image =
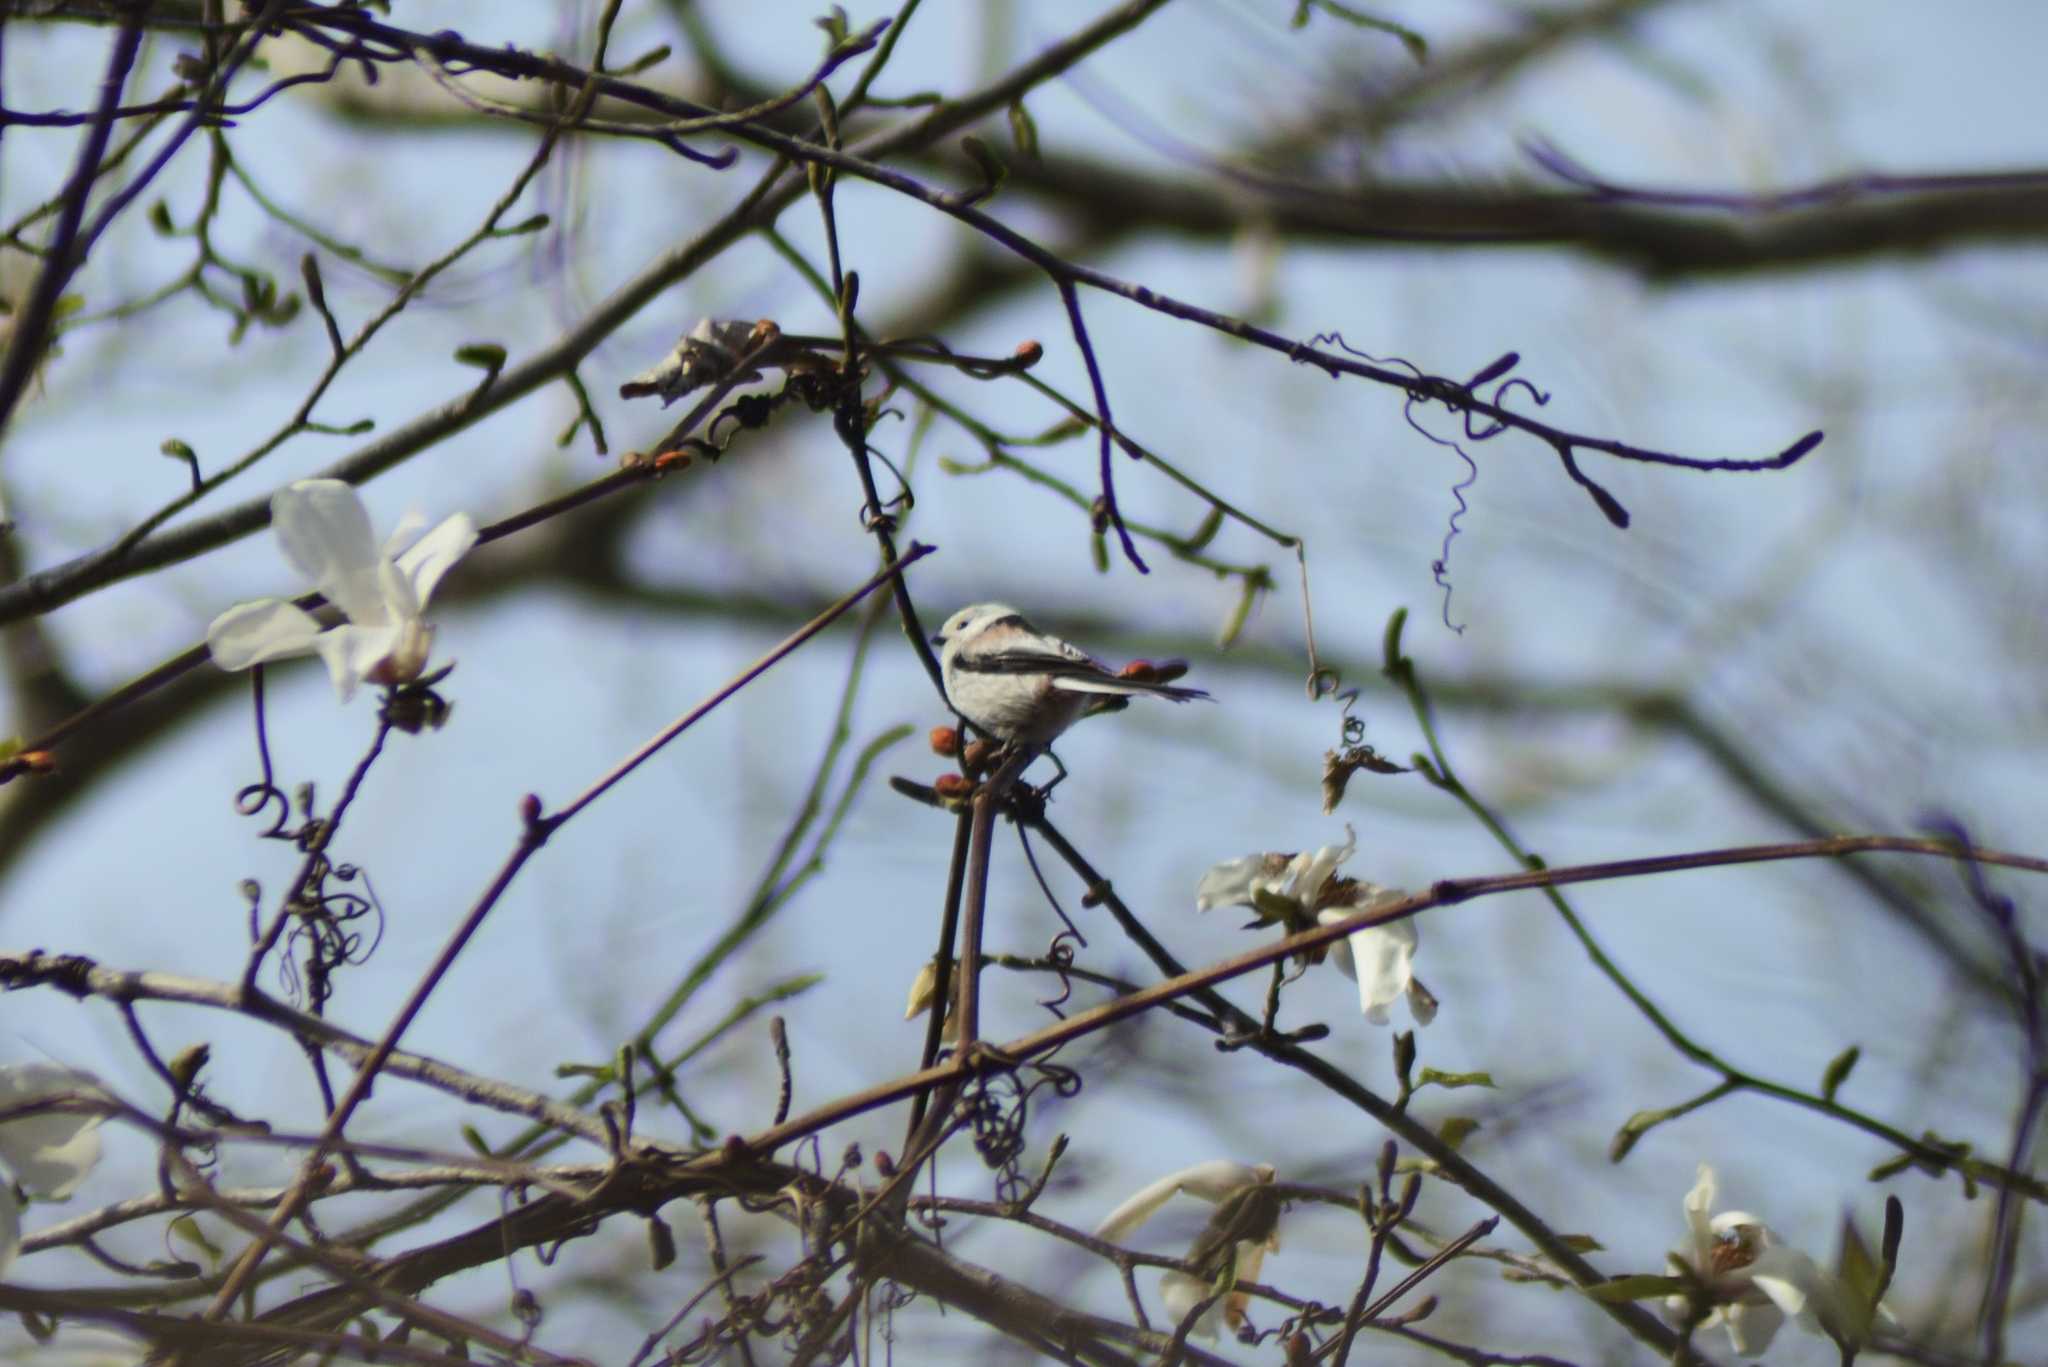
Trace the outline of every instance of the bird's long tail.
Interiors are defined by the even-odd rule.
[[[1051,682],[1055,689],[1080,693],[1126,697],[1140,694],[1163,697],[1176,702],[1182,702],[1199,699],[1208,700],[1212,696],[1204,690],[1136,678],[1084,678],[1058,677]]]

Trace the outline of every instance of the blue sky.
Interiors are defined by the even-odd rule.
[[[1452,557],[1454,635],[1430,576],[1463,467],[1405,427],[1398,399],[1093,293],[1083,300],[1119,424],[1232,501],[1307,541],[1319,645],[1352,682],[1371,680],[1387,615],[1409,608],[1408,648],[1428,680],[1677,691],[1843,830],[1911,832],[1930,809],[1956,814],[1983,843],[2026,850],[2042,827],[2039,251],[1985,246],[1742,279],[1653,283],[1569,252],[1205,242],[1142,234],[1089,264],[1297,337],[1339,328],[1355,346],[1456,376],[1517,349],[1557,425],[1698,455],[1763,455],[1820,426],[1828,443],[1790,472],[1716,477],[1590,461],[1635,521],[1615,531],[1532,441],[1489,442]],[[1315,785],[1336,712],[1305,699],[1301,596],[1290,556],[1232,526],[1213,553],[1271,564],[1278,582],[1233,653],[1209,647],[1236,590],[1160,553],[1150,576],[1091,567],[1086,517],[1015,477],[941,472],[980,453],[942,420],[917,452],[911,534],[941,548],[913,577],[929,618],[982,598],[1120,631],[1080,642],[1109,657],[1186,644],[1217,708],[1137,709],[1072,734],[1054,816],[1186,961],[1245,947],[1235,921],[1193,914],[1194,881],[1214,861],[1359,837],[1355,874],[1402,886],[1510,867],[1484,833],[1418,780],[1366,779],[1326,818]],[[1660,6],[1623,41],[1585,44],[1384,150],[1390,174],[1539,181],[1522,144],[1543,137],[1611,179],[1744,191],[1862,172],[2002,169],[2039,162],[2045,12],[2027,4],[1973,5],[1966,26],[1910,5]],[[1654,1133],[1618,1168],[1601,1156],[1616,1125],[1708,1087],[1596,974],[1540,899],[1525,893],[1429,914],[1417,966],[1445,1005],[1421,1041],[1425,1065],[1491,1071],[1502,1089],[1419,1100],[1430,1117],[1498,1110],[1470,1152],[1562,1227],[1596,1234],[1612,1271],[1656,1269],[1699,1161],[1718,1164],[1727,1196],[1824,1257],[1845,1206],[1874,1223],[1884,1191],[1861,1180],[1885,1146],[1776,1102],[1737,1097]],[[817,757],[851,638],[840,632],[766,677],[562,833],[520,879],[405,1042],[475,1070],[554,1090],[557,1063],[603,1061],[740,909]],[[335,1016],[374,1035],[511,846],[522,793],[561,802],[771,644],[782,627],[544,589],[441,616],[455,716],[443,733],[393,741],[339,845],[373,877],[388,920],[375,960],[343,981]],[[1913,1134],[1930,1127],[2003,1153],[2016,1055],[2005,1023],[1975,1015],[1915,941],[1830,868],[1778,864],[1583,888],[1572,898],[1628,972],[1671,1014],[1756,1072],[1807,1087],[1846,1044],[1863,1046],[1852,1099]],[[326,357],[315,320],[225,346],[225,319],[186,297],[132,326],[76,332],[10,429],[2,474],[32,566],[97,548],[178,491],[185,474],[156,449],[176,435],[212,469],[287,417]],[[245,953],[241,878],[275,892],[294,862],[231,810],[255,770],[245,697],[234,694],[127,766],[6,870],[4,941],[225,980]],[[536,350],[746,189],[762,159],[716,174],[641,144],[594,144],[550,167],[540,198],[556,229],[465,261],[333,388],[318,415],[393,428],[475,382],[450,354],[470,341]],[[678,1045],[766,982],[824,972],[787,1013],[803,1106],[909,1067],[923,1030],[897,1017],[933,936],[950,826],[874,784],[855,807],[823,871],[664,1039]],[[1114,117],[1076,81],[1030,97],[1042,145],[1156,174],[1194,174],[1156,149],[1155,130],[1214,153],[1400,70],[1394,44],[1323,20],[1293,34],[1281,3],[1176,5],[1084,69],[1135,112]],[[1046,1210],[1083,1226],[1159,1171],[1226,1155],[1342,1187],[1369,1170],[1377,1129],[1287,1076],[1158,1024],[1134,1038],[1142,1064],[1034,1112],[1034,1141],[1071,1135],[1070,1175]],[[1461,772],[1555,865],[1784,838],[1788,831],[1682,741],[1599,709],[1447,709],[1443,735]],[[852,477],[825,423],[784,421],[724,461],[654,485],[628,561],[647,582],[699,600],[742,592],[822,602],[870,571]],[[524,132],[367,133],[287,99],[235,133],[234,148],[267,192],[392,260],[417,264],[464,234],[532,150]],[[79,680],[110,687],[193,643],[228,603],[294,587],[267,535],[74,603],[47,623]],[[554,447],[574,408],[557,385],[463,432],[365,490],[382,526],[410,507],[495,518],[606,470],[585,441]],[[658,439],[674,417],[609,396],[706,312],[824,333],[832,320],[765,244],[746,241],[636,317],[584,365],[617,453]],[[926,6],[880,89],[963,88],[1090,18],[1096,5]],[[839,220],[869,316],[887,319],[977,244],[956,225],[872,186],[843,185]],[[146,1107],[162,1099],[111,1010],[39,993],[8,998],[4,1048],[91,1068]],[[315,1099],[295,1048],[197,1012],[150,1012],[160,1049],[212,1041],[215,1089],[233,1104],[310,1116]],[[281,772],[332,794],[370,734],[371,704],[338,709],[316,666],[274,675],[269,719]],[[1584,1307],[1462,1271],[1436,1287],[1467,1338],[1569,1354],[1608,1330]],[[884,631],[853,715],[856,741],[912,723],[879,772],[935,775],[918,736],[943,717],[909,651]],[[1984,1214],[1912,1175],[1901,1314],[1967,1313],[1943,1272]],[[1043,342],[1041,377],[1078,396],[1086,382],[1049,287],[965,316],[945,340],[983,355]],[[8,105],[77,105],[106,37],[71,28],[9,33]],[[685,1091],[722,1130],[760,1126],[776,1083],[759,1021],[706,1055]],[[766,82],[796,80],[818,51],[807,10],[707,5],[731,59]],[[1388,1034],[1359,1020],[1347,985],[1319,970],[1292,989],[1288,1017],[1332,1024],[1323,1052],[1388,1086]],[[1290,1222],[1270,1279],[1329,1301],[1347,1294],[1356,1229],[1315,1213]],[[137,218],[78,281],[89,310],[146,293],[187,259]],[[990,893],[993,949],[1037,953],[1056,924],[1007,836]],[[306,242],[230,194],[219,242],[291,287]],[[70,138],[10,131],[0,201],[10,222],[64,173]],[[459,1146],[440,1099],[385,1083],[361,1124],[382,1136]],[[1004,431],[1037,431],[1059,414],[1020,387],[933,381]],[[322,470],[357,439],[303,436],[233,487],[222,506]],[[1044,1243],[992,1232],[962,1246],[1043,1287],[1077,1272]],[[1118,488],[1129,516],[1192,530],[1199,502],[1127,463]],[[1421,741],[1399,700],[1376,689],[1358,705],[1379,750],[1405,758]],[[1417,4],[1401,14],[1447,52],[1501,10]],[[147,1146],[127,1135],[79,1200],[103,1203],[148,1180]],[[996,976],[988,1010],[997,1039],[1042,1024],[1035,985]],[[639,1232],[622,1229],[564,1255],[577,1272],[639,1268]],[[346,323],[382,306],[383,287],[330,261],[327,294]],[[493,14],[493,35],[561,45],[556,6]],[[181,222],[197,203],[204,163],[188,151],[159,184]],[[1139,957],[1083,912],[1094,967],[1143,975]],[[615,53],[672,38],[663,7],[630,7]],[[1057,243],[1058,220],[1023,197],[997,196],[990,212]],[[1040,453],[1047,468],[1088,488],[1094,448],[1078,441]],[[471,7],[411,3],[403,23],[483,29]],[[1480,1212],[1434,1183],[1422,1212],[1448,1231]],[[446,1287],[452,1307],[501,1304],[498,1271]],[[1914,869],[1959,922],[1975,915],[1943,869]],[[1115,1314],[1115,1276],[1094,1267],[1071,1294]],[[941,1168],[947,1189],[985,1195],[985,1176],[958,1157]],[[827,1137],[893,1147],[893,1116]],[[86,1268],[35,1258],[16,1275],[56,1284]],[[783,224],[816,259],[817,216],[801,206]],[[230,1155],[235,1181],[275,1175],[269,1154]],[[907,421],[876,431],[891,460],[909,458]],[[1785,1344],[1773,1361],[1832,1361],[1816,1340]],[[657,1323],[675,1286],[644,1290]]]

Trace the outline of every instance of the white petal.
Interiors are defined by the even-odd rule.
[[[1697,1268],[1704,1267],[1706,1255],[1711,1251],[1713,1236],[1708,1217],[1718,1193],[1717,1180],[1713,1168],[1704,1162],[1698,1166],[1696,1182],[1683,1201],[1693,1253],[1688,1262]]]
[[[1724,1320],[1733,1349],[1740,1355],[1753,1358],[1762,1355],[1784,1322],[1784,1315],[1771,1303],[1758,1304],[1736,1303],[1723,1307]]]
[[[1780,1246],[1764,1249],[1750,1269],[1751,1283],[1766,1295],[1785,1315],[1796,1319],[1802,1327],[1817,1332],[1843,1328],[1848,1317],[1846,1297],[1836,1280],[1804,1252]]]
[[[1356,848],[1355,831],[1347,824],[1347,839],[1343,845],[1327,845],[1312,853],[1297,855],[1288,868],[1286,894],[1305,907],[1313,906],[1323,887],[1339,866],[1350,859]]]
[[[1419,938],[1409,919],[1354,931],[1341,944],[1332,947],[1331,959],[1340,972],[1356,980],[1363,1013],[1377,1025],[1388,1022],[1387,1007],[1407,993],[1412,977],[1412,959]],[[1319,923],[1330,924],[1356,914],[1356,907],[1326,909],[1318,914]]]
[[[22,1116],[0,1122],[0,1157],[22,1188],[43,1199],[62,1200],[70,1194],[97,1163],[101,1153],[97,1129],[104,1117],[100,1114],[69,1111]],[[0,1068],[0,1112],[50,1097],[73,1095],[104,1096],[96,1080],[89,1074],[48,1064],[32,1063]]]
[[[281,489],[271,500],[272,524],[286,558],[353,622],[373,625],[381,620],[382,606],[376,583],[376,567],[382,558],[372,536],[369,517],[355,489],[339,480],[304,480]]]
[[[409,683],[419,677],[429,660],[435,628],[415,619],[406,621],[396,628],[397,638],[389,652],[377,662],[366,676],[367,681],[384,685]]]
[[[1253,854],[1215,865],[1203,875],[1196,890],[1197,911],[1204,912],[1223,905],[1252,905],[1254,885],[1265,867],[1268,856]]]
[[[408,508],[401,516],[391,532],[385,537],[381,551],[381,558],[396,560],[408,546],[412,545],[426,524],[426,515],[415,508]]]
[[[356,687],[373,673],[400,645],[405,632],[400,626],[365,626],[345,625],[323,633],[316,643],[318,652],[326,663],[339,698],[343,703],[350,699]]]
[[[1146,1186],[1119,1205],[1095,1230],[1096,1238],[1118,1243],[1140,1226],[1172,1196],[1182,1192],[1213,1203],[1246,1186],[1273,1180],[1274,1171],[1270,1165],[1247,1165],[1227,1160],[1212,1160],[1171,1173]]]
[[[14,1194],[11,1183],[0,1181],[0,1278],[4,1278],[18,1254],[21,1241],[20,1206]]]
[[[1172,1269],[1162,1273],[1160,1287],[1161,1299],[1166,1312],[1176,1327],[1212,1290],[1211,1285],[1183,1271]],[[1219,1297],[1197,1320],[1189,1336],[1214,1340],[1219,1337],[1227,1297]]]
[[[401,626],[418,621],[421,616],[421,603],[405,573],[392,561],[380,559],[375,570],[376,585],[382,610],[378,623]]]
[[[1407,990],[1412,1017],[1419,1026],[1428,1026],[1438,1014],[1439,1000],[1419,980],[1411,977]]]
[[[445,573],[475,546],[479,533],[474,521],[467,513],[458,513],[445,519],[413,544],[396,562],[409,584],[417,607],[423,609]]]
[[[1237,1243],[1234,1254],[1234,1286],[1258,1280],[1267,1251],[1278,1248],[1277,1226],[1268,1240],[1242,1240]],[[1250,1301],[1250,1294],[1240,1289],[1234,1289],[1223,1298],[1224,1321],[1234,1333],[1242,1328]]]
[[[322,628],[311,615],[281,599],[267,599],[238,604],[216,617],[207,630],[207,645],[214,662],[223,670],[236,671],[272,660],[311,653]]]

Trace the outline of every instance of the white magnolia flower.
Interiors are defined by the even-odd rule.
[[[354,488],[339,480],[297,481],[272,497],[272,525],[286,558],[347,618],[344,624],[324,630],[313,616],[280,598],[241,603],[218,616],[208,628],[207,643],[214,661],[223,669],[239,670],[272,660],[316,653],[326,662],[339,697],[346,702],[359,683],[400,684],[418,678],[427,663],[434,629],[420,615],[442,576],[477,543],[477,527],[467,514],[452,515],[399,552],[420,521],[409,516],[380,550],[373,538],[368,514]]]
[[[1297,854],[1266,853],[1249,855],[1214,866],[1202,878],[1196,891],[1199,912],[1225,905],[1249,906],[1262,921],[1278,922],[1293,932],[1315,923],[1328,924],[1404,899],[1408,893],[1359,880],[1337,877],[1336,870],[1356,852],[1355,833],[1347,826],[1347,842]],[[1389,1005],[1406,994],[1417,1023],[1426,1025],[1435,1017],[1438,1001],[1413,975],[1412,960],[1420,939],[1412,917],[1358,930],[1331,947],[1331,959],[1340,972],[1357,982],[1363,1014],[1376,1025],[1389,1022]]]
[[[1772,1231],[1756,1217],[1740,1210],[1711,1215],[1718,1185],[1712,1167],[1703,1163],[1684,1204],[1688,1227],[1688,1244],[1672,1253],[1701,1279],[1716,1305],[1700,1327],[1725,1324],[1734,1351],[1748,1358],[1761,1355],[1789,1316],[1814,1333],[1826,1333],[1828,1325],[1839,1322],[1841,1292],[1833,1278],[1804,1253],[1781,1245]],[[1667,1302],[1667,1309],[1681,1317],[1689,1311],[1685,1296],[1673,1296]]]
[[[0,1120],[0,1163],[13,1180],[0,1183],[0,1275],[4,1275],[19,1251],[21,1206],[14,1189],[16,1185],[38,1199],[66,1200],[100,1158],[98,1130],[103,1114],[54,1110]],[[88,1074],[40,1062],[0,1067],[0,1116],[48,1098],[79,1094],[100,1095],[97,1081]]]
[[[1247,1165],[1228,1160],[1212,1160],[1171,1173],[1144,1187],[1116,1207],[1095,1230],[1096,1238],[1121,1243],[1176,1194],[1187,1194],[1218,1206],[1247,1187],[1272,1183],[1276,1171],[1270,1164]],[[1171,1268],[1162,1274],[1160,1286],[1162,1303],[1176,1324],[1213,1292],[1213,1284],[1189,1272]],[[1192,1330],[1193,1335],[1215,1339],[1226,1325],[1234,1330],[1243,1322],[1248,1295],[1235,1291],[1217,1298],[1200,1316]],[[1256,1280],[1267,1252],[1278,1247],[1277,1230],[1261,1238],[1236,1240],[1232,1253],[1236,1282]]]
[[[1242,1187],[1274,1181],[1275,1169],[1268,1164],[1247,1165],[1229,1160],[1213,1160],[1173,1172],[1144,1187],[1116,1207],[1095,1230],[1095,1238],[1119,1243],[1143,1224],[1174,1195],[1185,1193],[1215,1205]]]

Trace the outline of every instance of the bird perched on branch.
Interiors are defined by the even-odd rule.
[[[1101,712],[1122,710],[1133,696],[1150,695],[1180,702],[1210,697],[1205,691],[1169,683],[1186,670],[1180,661],[1154,665],[1136,661],[1119,674],[1071,644],[1038,630],[1013,608],[995,602],[964,607],[947,619],[931,643],[940,648],[945,691],[954,708],[971,723],[998,739],[1042,750],[1077,720]]]

